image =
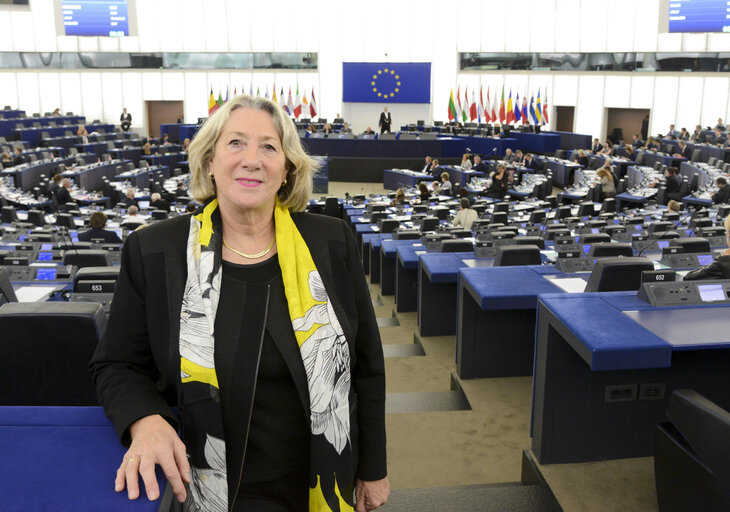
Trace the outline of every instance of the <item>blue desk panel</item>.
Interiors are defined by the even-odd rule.
[[[553,153],[561,148],[561,135],[548,133],[526,133],[511,131],[510,136],[517,139],[523,152],[540,153]]]

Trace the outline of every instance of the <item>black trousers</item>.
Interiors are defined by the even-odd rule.
[[[242,483],[238,493],[233,512],[308,512],[309,506],[309,467],[306,465],[301,468],[281,478],[271,481]]]

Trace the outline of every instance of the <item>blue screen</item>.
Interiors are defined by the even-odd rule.
[[[726,0],[669,0],[669,32],[730,32],[730,20],[727,16],[728,5]]]
[[[38,256],[37,260],[40,261],[51,261],[52,259],[52,253],[48,252],[42,252],[38,254]]]
[[[128,0],[62,0],[63,25],[67,36],[109,36],[116,37],[129,35]]]
[[[47,268],[37,269],[36,278],[38,280],[55,280],[56,276],[56,269]]]
[[[613,219],[613,223],[616,224],[620,224],[620,220],[618,219]]]
[[[637,224],[635,226],[634,224],[634,229],[639,231],[643,229],[643,225]]]
[[[51,251],[52,249],[52,244],[42,244],[41,246],[41,250],[44,251]]]
[[[598,234],[599,233],[599,229],[597,228],[591,228],[591,232],[594,234]]]
[[[660,248],[667,248],[669,245],[669,241],[658,241],[657,244]]]
[[[586,254],[588,254],[590,250],[590,244],[584,244],[583,247],[583,252]]]
[[[18,236],[18,241],[25,241],[27,237],[26,235],[22,235]]]
[[[710,265],[713,261],[713,256],[708,254],[704,255],[699,255],[697,256],[699,264],[704,266],[706,265]]]

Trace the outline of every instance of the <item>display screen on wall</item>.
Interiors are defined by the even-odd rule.
[[[343,102],[381,103],[431,103],[431,67],[431,63],[365,63],[343,62]]]
[[[61,10],[65,35],[70,36],[98,36],[121,37],[130,35],[129,9],[128,0],[62,0]]]
[[[669,33],[693,32],[730,32],[730,3],[726,0],[669,0]]]

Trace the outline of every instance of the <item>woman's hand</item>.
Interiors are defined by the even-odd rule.
[[[390,492],[390,485],[387,477],[383,479],[375,481],[365,481],[357,479],[356,484],[355,497],[356,501],[355,512],[367,512],[375,509],[386,503]]]
[[[133,500],[139,498],[139,474],[144,482],[148,500],[153,501],[159,498],[160,492],[155,472],[155,465],[159,464],[162,468],[167,479],[170,483],[178,501],[183,502],[186,497],[186,490],[184,485],[191,482],[190,469],[184,445],[171,425],[161,415],[151,415],[140,419],[131,425],[130,430],[132,442],[117,472],[115,483],[115,491],[120,492],[127,488],[129,500]]]

